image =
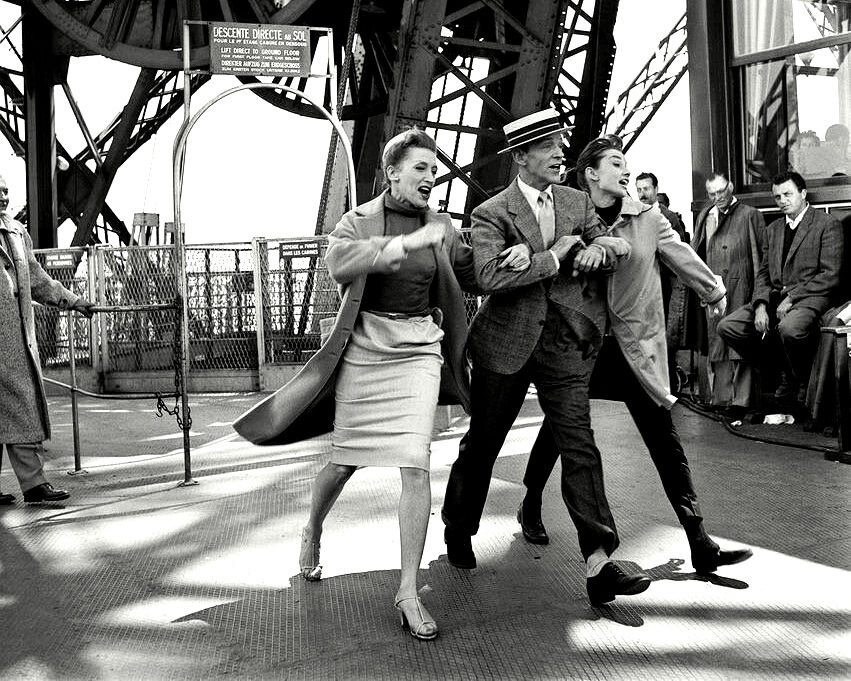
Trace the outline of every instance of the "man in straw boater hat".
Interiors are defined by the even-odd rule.
[[[627,575],[608,558],[620,543],[604,490],[601,460],[590,425],[589,380],[605,327],[604,286],[594,271],[630,251],[624,240],[608,236],[587,194],[559,185],[564,159],[562,135],[566,130],[554,110],[548,109],[522,117],[504,127],[507,143],[502,152],[510,152],[520,172],[508,187],[476,208],[472,215],[472,242],[476,275],[482,289],[489,294],[470,326],[468,346],[472,360],[470,424],[451,470],[442,511],[448,559],[455,567],[471,569],[477,565],[470,539],[478,530],[495,460],[523,404],[529,385],[534,384],[562,461],[562,495],[578,533],[580,548],[587,564],[587,592],[593,605],[610,601],[617,595],[641,593],[651,582],[645,573]],[[527,495],[517,514],[525,537],[538,543],[548,543],[540,514],[541,496]],[[540,490],[534,470],[527,470],[524,482],[529,490]]]

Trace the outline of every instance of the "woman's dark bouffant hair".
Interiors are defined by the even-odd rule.
[[[623,141],[618,135],[610,134],[598,138],[588,143],[579,155],[575,169],[575,175],[577,186],[583,190],[588,191],[588,185],[584,174],[586,169],[590,167],[596,168],[605,153],[610,150],[614,150],[623,151]]]
[[[384,148],[382,156],[382,169],[385,175],[386,180],[387,167],[396,165],[401,161],[408,149],[413,148],[423,148],[436,153],[436,144],[433,138],[424,131],[416,127],[413,127],[396,135],[387,142]]]

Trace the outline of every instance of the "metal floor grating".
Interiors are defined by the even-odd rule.
[[[193,412],[198,435],[192,457],[197,487],[180,488],[182,457],[178,441],[156,440],[149,413],[81,410],[85,432],[108,428],[108,436],[83,438],[93,466],[87,475],[66,479],[71,449],[59,433],[48,449],[50,479],[72,490],[68,505],[0,507],[0,679],[142,679],[678,679],[838,679],[851,677],[851,578],[851,527],[847,518],[851,468],[824,461],[818,453],[742,441],[696,414],[677,408],[676,419],[692,466],[708,529],[724,545],[752,545],[755,557],[707,579],[692,573],[686,544],[648,457],[622,404],[594,402],[594,426],[604,461],[607,490],[623,542],[615,557],[628,570],[641,564],[655,580],[648,591],[599,609],[589,606],[575,533],[560,497],[557,479],[550,481],[544,501],[544,519],[553,542],[546,548],[525,543],[514,516],[522,494],[523,467],[541,417],[531,399],[498,460],[480,533],[473,539],[480,566],[471,572],[454,569],[446,560],[438,509],[465,422],[435,439],[432,461],[433,511],[420,578],[423,600],[441,627],[437,642],[418,642],[401,629],[393,603],[399,573],[397,508],[400,479],[396,469],[364,469],[351,479],[327,521],[322,541],[323,580],[308,584],[297,575],[297,552],[313,475],[320,469],[327,440],[260,449],[228,435],[223,425],[246,407],[245,396],[202,396]],[[18,491],[6,464],[0,477],[3,491]],[[118,430],[127,435],[123,449],[115,443]]]

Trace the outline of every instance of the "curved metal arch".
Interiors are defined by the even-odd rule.
[[[237,86],[218,94],[202,106],[200,110],[182,124],[176,136],[173,153],[173,202],[176,243],[182,244],[182,235],[179,218],[183,179],[183,162],[189,134],[199,119],[214,105],[228,96],[244,90],[273,89],[283,90],[302,98],[314,107],[331,123],[338,135],[346,155],[349,184],[350,203],[353,207],[357,203],[355,179],[356,175],[351,144],[340,120],[304,92],[295,88],[275,83],[249,83]]]
[[[351,206],[356,204],[355,170],[351,145],[339,119],[303,92],[295,88],[272,83],[250,83],[240,85],[220,93],[208,102],[193,116],[184,120],[176,136],[173,152],[173,214],[175,234],[175,261],[177,278],[176,295],[176,306],[181,316],[180,331],[180,341],[179,384],[181,388],[181,412],[185,415],[189,414],[188,394],[186,389],[188,372],[189,328],[189,314],[187,298],[188,280],[185,263],[185,248],[180,216],[180,203],[182,191],[185,151],[189,135],[197,122],[211,107],[227,97],[243,90],[268,89],[272,88],[285,90],[305,100],[312,105],[331,123],[338,135],[346,154]],[[191,464],[189,430],[192,419],[184,418],[182,430],[183,434],[185,475],[184,485],[196,484],[191,476]]]

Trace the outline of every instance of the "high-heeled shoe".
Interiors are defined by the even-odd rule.
[[[308,581],[318,581],[321,579],[322,567],[319,563],[320,559],[320,543],[312,540],[312,535],[307,535],[307,527],[302,530],[301,547],[299,561],[300,571],[303,578]]]
[[[436,638],[438,634],[438,629],[436,623],[428,612],[424,607],[421,601],[417,596],[412,597],[400,598],[395,602],[395,606],[399,613],[401,624],[403,628],[407,627],[414,638],[421,640],[432,640]],[[411,621],[400,605],[406,601],[414,601],[416,608],[416,614],[420,621]]]

